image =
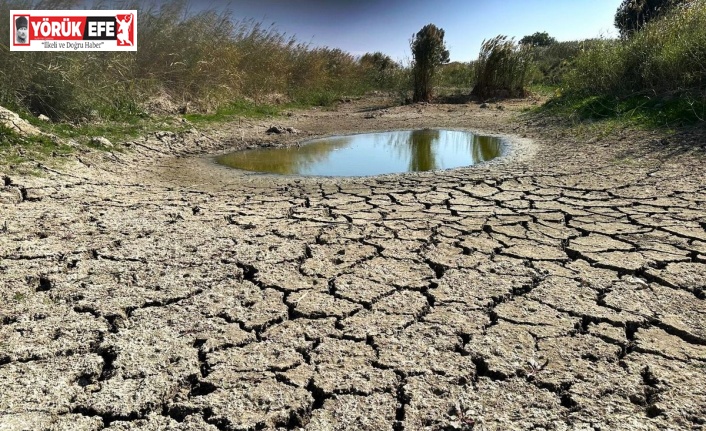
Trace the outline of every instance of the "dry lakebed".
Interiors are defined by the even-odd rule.
[[[701,134],[618,130],[604,136],[583,137],[521,111],[527,101],[475,104],[386,107],[371,98],[341,104],[337,109],[298,111],[274,120],[241,120],[209,130],[154,134],[119,145],[121,151],[80,150],[56,166],[40,164],[41,176],[21,175],[6,167],[0,176],[0,430],[432,430],[702,430],[706,425],[706,143]],[[474,131],[503,139],[503,156],[471,167],[415,173],[342,178],[258,174],[216,165],[213,156],[256,146],[293,146],[307,139],[338,134],[427,128]],[[268,133],[274,121],[283,127]]]

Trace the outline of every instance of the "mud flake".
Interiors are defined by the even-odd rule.
[[[371,258],[377,254],[375,247],[353,243],[346,245],[309,245],[310,257],[302,263],[301,267],[303,274],[311,276],[319,276],[325,278],[330,278],[342,273],[357,263],[367,259]]]
[[[647,289],[640,285],[621,283],[615,285],[614,289],[606,295],[605,300],[606,304],[612,307],[620,307],[628,312],[637,314],[647,319],[654,320],[687,338],[698,340],[702,343],[706,343],[706,316],[704,312],[704,300],[696,299],[691,293],[653,284]]]
[[[481,253],[474,253],[466,254],[463,249],[449,244],[444,243],[431,246],[424,251],[423,255],[425,259],[434,264],[449,268],[472,268],[476,267],[481,263],[489,260],[489,256]]]
[[[626,374],[624,369],[612,364],[600,364],[599,366],[593,365],[590,371],[571,383],[565,394],[576,406],[567,414],[570,421],[578,426],[585,427],[600,426],[601,429],[661,429],[654,421],[650,421],[652,428],[646,427],[645,408],[637,401],[644,398],[644,389],[641,376],[637,375]]]
[[[263,375],[256,378],[256,376],[235,380],[207,395],[193,398],[190,402],[183,403],[185,409],[196,409],[208,411],[210,421],[227,423],[230,429],[255,429],[263,426],[273,428],[286,425],[292,417],[303,417],[310,407],[314,400],[307,390],[279,382],[269,375]]]
[[[293,292],[310,289],[317,288],[321,281],[313,278],[302,275],[297,264],[277,264],[275,265],[257,265],[257,273],[254,279],[264,287],[274,288],[280,290],[289,291]]]
[[[436,304],[462,303],[475,308],[487,307],[493,303],[494,299],[498,300],[512,295],[514,286],[521,286],[516,278],[500,276],[495,274],[483,274],[474,270],[457,270],[453,269],[446,272],[438,282],[439,286],[429,289],[429,293],[433,298]]]
[[[402,314],[411,315],[417,317],[429,309],[429,304],[426,297],[419,292],[403,290],[383,298],[372,305],[372,311],[380,311],[389,314]]]
[[[632,245],[622,241],[616,240],[606,235],[593,233],[585,237],[578,237],[570,240],[567,250],[568,250],[578,253],[591,253],[613,251],[629,251],[635,249]]]
[[[659,356],[634,352],[630,356],[630,360],[626,361],[627,373],[643,381],[644,402],[643,407],[645,416],[653,417],[665,426],[676,426],[688,429],[701,425],[706,417],[706,379],[702,362],[688,363],[672,360]]]
[[[527,298],[522,297],[514,300],[500,304],[493,309],[498,318],[518,324],[532,326],[528,329],[535,337],[544,338],[551,337],[566,336],[575,329],[575,319],[571,319],[568,315],[538,302]]]
[[[624,234],[637,234],[650,232],[652,228],[634,225],[627,222],[610,222],[594,221],[589,217],[583,217],[581,218],[573,218],[568,224],[570,227],[582,229],[591,232],[608,236]]]
[[[650,269],[646,271],[646,274],[661,283],[673,287],[687,290],[697,294],[706,295],[706,264],[700,263],[688,263],[672,263],[668,265],[663,269]]]
[[[382,258],[378,257],[356,266],[352,273],[353,275],[380,283],[400,288],[422,290],[428,286],[429,282],[435,275],[428,265],[409,260]]]
[[[161,412],[158,413],[154,412],[147,415],[143,418],[128,421],[124,420],[117,420],[111,423],[107,430],[112,431],[128,431],[137,429],[144,430],[168,430],[191,431],[218,431],[217,427],[204,421],[203,417],[199,414],[189,415],[180,422],[167,416],[163,416]]]
[[[391,370],[374,367],[372,363],[375,359],[375,351],[365,343],[346,340],[326,339],[311,353],[311,361],[315,368],[313,379],[313,385],[320,390],[329,395],[336,394],[360,394],[369,395],[375,392],[391,391],[398,383],[397,375]]]
[[[60,430],[83,431],[96,431],[104,429],[104,423],[102,418],[98,416],[94,416],[88,417],[81,414],[67,414],[57,415],[54,413],[35,411],[25,413],[0,413],[0,428],[10,430]]]
[[[91,381],[97,380],[105,363],[99,355],[90,354],[66,357],[58,357],[37,361],[9,363],[0,367],[0,412],[0,420],[4,421],[8,415],[21,415],[25,413],[28,405],[35,406],[38,414],[53,415],[59,415],[68,414],[74,406],[73,400],[82,399],[87,391],[78,383],[82,378]],[[22,416],[13,418],[18,421]]]
[[[475,184],[476,185],[471,184],[463,186],[457,187],[457,190],[467,193],[471,196],[477,198],[481,198],[481,199],[490,197],[500,192],[497,188],[488,185],[483,183]]]
[[[669,334],[661,329],[652,327],[650,328],[639,328],[635,335],[635,344],[637,349],[642,352],[661,355],[671,359],[676,359],[682,361],[687,361],[692,360],[706,363],[706,346],[687,343],[679,337]]]
[[[527,328],[506,322],[501,322],[488,328],[485,334],[471,339],[464,349],[474,358],[483,362],[487,368],[487,372],[497,377],[508,378],[524,371],[530,361],[536,357],[535,346],[535,340]]]
[[[166,375],[148,375],[144,377],[131,378],[115,377],[101,383],[99,391],[91,394],[79,404],[84,405],[90,405],[90,409],[101,416],[124,417],[139,416],[144,412],[161,411],[165,399],[170,399],[179,389],[181,382]],[[188,376],[183,375],[183,380]]]
[[[393,429],[395,419],[397,399],[389,393],[376,393],[369,396],[345,395],[339,395],[325,401],[323,407],[314,412],[310,421],[304,429],[308,431],[320,431],[352,429],[363,431],[375,431]]]
[[[589,260],[602,267],[617,271],[624,271],[632,273],[646,267],[653,262],[645,257],[642,253],[636,252],[629,252],[613,251],[611,252],[589,253],[585,253],[584,257]]]
[[[395,287],[387,284],[383,284],[369,279],[350,274],[345,274],[335,279],[333,283],[337,295],[345,299],[362,304],[369,305],[376,301],[383,296],[391,293],[395,291]]]
[[[476,385],[476,389],[462,392],[454,409],[460,409],[464,414],[455,416],[463,423],[472,420],[476,427],[491,429],[511,429],[515,427],[519,429],[551,429],[556,423],[561,423],[560,402],[556,395],[544,389],[538,388],[530,383],[517,379],[511,379],[507,381],[495,381],[485,378],[480,378]]]
[[[278,380],[282,379],[286,382],[297,387],[303,388],[307,388],[312,380],[315,371],[314,367],[308,364],[303,364],[281,372],[276,373]]]
[[[288,298],[288,302],[294,306],[294,310],[297,315],[312,319],[330,317],[336,317],[340,318],[350,315],[355,311],[364,308],[360,305],[347,300],[337,298],[327,293],[315,291],[304,291],[291,294]]]
[[[494,202],[465,195],[459,195],[453,197],[449,199],[449,204],[452,209],[463,211],[468,211],[472,212],[476,211],[480,207],[486,207],[485,210],[494,206]]]
[[[459,244],[462,248],[488,255],[493,254],[498,249],[502,247],[502,244],[485,233],[474,233],[463,238]]]
[[[421,249],[422,243],[417,241],[410,241],[394,239],[373,239],[368,241],[368,243],[382,249],[381,254],[382,256],[387,258],[410,259],[414,259],[418,258],[419,250]]]
[[[598,319],[614,322],[624,322],[628,320],[642,320],[635,315],[599,305],[599,293],[584,283],[562,277],[549,277],[543,281],[527,295],[527,297],[548,305],[557,310],[568,313],[574,316],[589,316]]]
[[[327,337],[340,337],[340,331],[335,327],[336,323],[336,319],[332,318],[312,319],[300,318],[293,320],[288,320],[272,326],[261,334],[262,339],[268,341],[293,348],[299,351],[311,349],[317,341],[320,341]]]
[[[342,332],[347,337],[351,337],[357,340],[364,341],[373,336],[378,336],[391,335],[399,331],[413,323],[415,319],[414,315],[396,314],[389,314],[378,311],[361,310],[361,311],[341,321]]]
[[[192,346],[189,338],[182,337],[176,332],[169,329],[155,329],[134,327],[122,329],[122,334],[110,333],[102,343],[101,350],[111,352],[116,355],[113,365],[114,369],[113,373],[127,379],[138,379],[150,376],[164,379],[168,375],[181,375],[185,376],[199,373],[199,366],[197,352]]]
[[[207,354],[206,359],[211,371],[207,377],[210,382],[217,386],[223,381],[228,381],[234,377],[230,376],[238,373],[259,372],[269,372],[283,371],[301,365],[305,359],[297,352],[293,348],[269,341],[251,343],[242,347],[230,348]]]
[[[533,370],[532,367],[525,366],[523,373],[531,376],[542,385],[557,389],[577,381],[593,379],[597,379],[602,376],[623,373],[617,363],[622,350],[621,346],[611,344],[590,335],[580,334],[575,336],[541,339],[537,344],[536,362],[547,365],[542,367],[541,371]]]
[[[108,322],[102,318],[97,318],[88,313],[78,313],[68,307],[49,302],[53,305],[49,307],[37,306],[32,313],[25,313],[17,315],[17,319],[13,325],[0,325],[0,362],[3,357],[12,360],[46,359],[69,354],[88,354],[91,350],[91,345],[98,344],[102,333],[107,332],[109,327]],[[27,305],[35,305],[33,300]],[[41,316],[41,319],[32,318]],[[17,301],[13,298],[11,303]]]
[[[429,323],[448,326],[454,330],[457,334],[473,337],[481,335],[484,328],[491,323],[488,313],[484,310],[468,307],[463,304],[456,303],[452,303],[447,305],[437,305],[431,308],[430,312],[423,317],[423,321]]]
[[[568,257],[565,252],[558,247],[554,247],[545,245],[532,244],[523,242],[519,244],[512,246],[502,250],[502,253],[516,258],[535,260],[550,260],[559,261],[568,260]]]
[[[697,224],[695,223],[681,223],[683,224],[672,226],[665,226],[663,230],[677,234],[677,235],[702,241],[706,241],[706,231]]]
[[[439,373],[462,381],[471,379],[475,372],[475,366],[469,356],[460,355],[456,350],[461,348],[461,341],[451,328],[441,325],[425,323],[416,323],[406,328],[402,332],[389,337],[384,336],[374,337],[379,353],[378,361],[382,366],[394,369],[408,375]]]
[[[231,297],[226,300],[228,302],[212,304],[222,310],[215,315],[223,316],[232,321],[241,322],[246,330],[259,330],[270,324],[286,319],[288,315],[288,307],[283,301],[283,293],[270,289],[261,290],[256,287],[248,291],[237,292]],[[243,287],[248,285],[243,282]]]

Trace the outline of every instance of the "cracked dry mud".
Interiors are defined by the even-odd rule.
[[[563,129],[519,116],[520,103],[506,105],[506,110],[480,109],[475,105],[426,105],[386,109],[372,119],[362,100],[328,112],[298,112],[284,121],[304,134],[275,138],[264,133],[271,123],[241,123],[209,133],[158,134],[129,143],[128,152],[78,154],[58,168],[45,168],[43,177],[22,177],[5,168],[0,196],[0,430],[248,430],[252,429],[361,430],[545,429],[550,430],[692,430],[706,427],[706,181],[702,138],[676,135],[666,144],[653,134],[625,131],[604,139],[573,138]],[[194,155],[259,144],[290,144],[308,135],[423,127],[466,128],[525,137],[506,158],[476,167],[429,173],[345,179],[280,177],[235,173]]]

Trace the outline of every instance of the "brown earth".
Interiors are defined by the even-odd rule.
[[[82,152],[37,178],[3,169],[0,197],[0,430],[248,430],[252,429],[359,430],[689,430],[706,428],[706,156],[703,135],[685,133],[668,136],[625,130],[603,137],[578,137],[565,128],[520,114],[527,102],[504,102],[482,110],[477,104],[421,105],[383,109],[383,103],[369,99],[341,105],[337,110],[297,112],[276,122],[301,131],[297,134],[265,135],[272,122],[240,121],[207,133],[159,133],[127,144],[128,152]],[[282,177],[240,173],[216,166],[205,154],[258,145],[287,145],[317,135],[424,127],[458,128],[510,135],[508,157],[477,167],[429,173],[341,179]]]

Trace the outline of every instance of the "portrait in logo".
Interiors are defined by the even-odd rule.
[[[29,45],[29,18],[26,16],[16,16],[15,19],[15,34],[14,43],[17,45]]]
[[[134,20],[133,14],[128,14],[124,15],[116,15],[117,33],[118,46],[134,46],[134,41],[133,18]]]

